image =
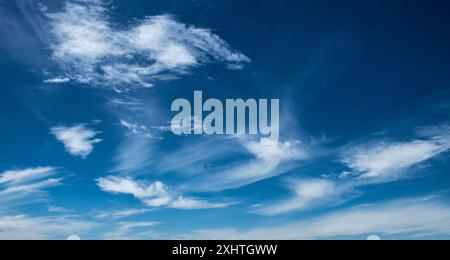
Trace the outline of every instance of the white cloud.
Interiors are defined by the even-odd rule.
[[[293,194],[293,197],[285,201],[275,203],[272,205],[257,207],[253,212],[260,214],[269,216],[282,214],[294,211],[306,209],[321,203],[327,202],[333,196],[333,200],[337,200],[339,195],[338,188],[335,183],[329,180],[312,179],[310,180],[290,180],[289,186]]]
[[[128,173],[132,173],[141,170],[145,168],[150,164],[152,157],[153,153],[152,144],[153,140],[152,139],[139,136],[132,136],[131,138],[127,138],[120,146],[114,159],[116,164],[112,171],[113,172]]]
[[[47,208],[48,212],[51,213],[56,213],[60,214],[73,212],[73,210],[61,207],[50,205],[48,205]]]
[[[53,84],[57,84],[66,83],[70,82],[70,79],[66,77],[55,77],[57,78],[53,78],[45,80],[44,79],[44,83]]]
[[[349,238],[357,236],[361,236],[361,240],[371,234],[382,234],[386,236],[401,236],[403,237],[413,235],[417,237],[428,237],[434,235],[450,235],[450,206],[444,202],[425,201],[420,199],[407,199],[389,202],[356,209],[352,208],[342,210],[317,217],[268,228],[257,227],[253,229],[245,230],[228,229],[206,230],[201,230],[182,237],[188,239],[251,239],[263,239],[267,240],[292,239],[320,239]]]
[[[170,191],[168,187],[161,182],[146,183],[133,180],[134,179],[114,176],[109,176],[109,177],[97,179],[97,184],[103,191],[115,194],[129,194],[140,200],[149,207],[166,207],[187,210],[202,209],[223,208],[232,205],[232,203],[212,203],[205,200],[194,198],[187,198],[178,195],[174,192]]]
[[[194,198],[187,198],[180,196],[175,200],[171,202],[170,206],[171,208],[180,209],[184,209],[188,210],[193,209],[207,209],[222,208],[226,208],[236,203],[212,203],[202,199]]]
[[[170,80],[188,72],[189,69],[211,62],[222,62],[231,68],[242,67],[251,60],[241,53],[233,51],[227,43],[209,30],[193,27],[177,21],[173,16],[168,15],[152,16],[130,24],[122,25],[112,21],[110,14],[110,5],[100,1],[72,1],[65,4],[62,11],[55,13],[46,13],[54,40],[52,45],[53,57],[60,65],[66,77],[77,82],[99,86],[113,86],[118,89],[127,86],[151,87],[156,80]]]
[[[252,141],[242,137],[216,137],[197,139],[192,142],[188,142],[179,148],[161,153],[153,150],[156,146],[151,144],[149,140],[145,141],[140,138],[134,138],[121,148],[117,159],[118,165],[112,172],[138,172],[147,167],[157,174],[169,173],[187,176],[187,181],[180,185],[180,189],[190,192],[205,192],[235,189],[283,174],[295,168],[303,161],[309,159],[309,154],[299,141],[290,141],[264,146],[258,141]],[[242,159],[229,163],[225,163],[229,157],[240,158]]]
[[[152,231],[151,229],[156,226],[160,224],[159,222],[144,221],[142,222],[121,222],[117,223],[117,227],[104,235],[104,239],[109,240],[138,240],[140,239],[145,240],[158,238],[158,234]]]
[[[20,194],[20,196],[25,196],[23,195],[35,193],[41,191],[46,188],[56,186],[61,184],[61,179],[53,178],[49,178],[51,179],[48,179],[33,183],[17,185],[12,185],[0,191],[0,195],[3,196],[16,194]]]
[[[450,139],[437,140],[431,139],[429,140],[416,140],[404,143],[380,143],[373,145],[365,146],[350,151],[342,161],[355,173],[362,179],[376,179],[382,181],[400,178],[402,173],[409,168],[413,166],[426,161],[449,150],[450,148]]]
[[[11,240],[38,240],[57,239],[62,240],[67,238],[70,234],[87,232],[98,225],[96,223],[80,220],[72,217],[62,216],[52,217],[54,216],[32,217],[25,215],[16,215],[8,216],[0,215],[0,239]]]
[[[135,123],[132,123],[122,119],[121,121],[120,119],[120,125],[128,130],[128,136],[134,136],[136,135],[148,138],[151,138],[152,136],[150,133],[149,129],[144,125]]]
[[[120,219],[138,215],[144,214],[151,211],[148,209],[120,209],[122,210],[104,211],[94,211],[93,213],[94,217],[98,218],[99,219]]]
[[[44,198],[48,189],[56,186],[61,185],[62,178],[53,178],[57,173],[56,169],[52,167],[39,167],[33,168],[18,170],[7,171],[0,174],[0,200],[1,204],[0,207],[7,207],[16,205],[33,203]]]
[[[0,184],[11,183],[15,184],[27,182],[35,180],[44,178],[55,174],[55,168],[51,167],[38,167],[36,168],[31,168],[20,170],[14,170],[6,171],[0,174]]]
[[[241,145],[255,158],[229,168],[216,171],[209,170],[208,178],[203,178],[195,179],[188,189],[196,191],[220,191],[239,188],[260,181],[277,176],[295,168],[301,160],[307,160],[309,156],[305,149],[303,149],[299,143],[295,142],[276,143],[269,145],[263,145],[259,142],[254,141],[241,140]]]
[[[79,156],[83,158],[87,157],[94,149],[94,144],[100,143],[103,140],[95,137],[101,132],[97,132],[88,128],[83,124],[73,126],[65,126],[55,127],[51,128],[51,132],[56,138],[58,140],[64,144],[66,151],[75,156]]]
[[[67,240],[72,241],[78,241],[82,239],[77,235],[69,235],[67,238]]]
[[[252,211],[256,213],[266,215],[277,215],[302,210],[319,205],[328,204],[336,204],[349,199],[356,195],[357,189],[364,186],[373,185],[389,182],[402,180],[410,175],[409,171],[413,166],[431,159],[449,150],[450,148],[450,139],[448,134],[448,129],[440,128],[434,128],[433,133],[427,131],[427,139],[401,143],[397,142],[382,142],[367,144],[351,149],[346,152],[342,162],[347,165],[350,171],[345,171],[338,175],[339,181],[333,180],[314,180],[310,181],[298,180],[291,181],[287,187],[292,191],[293,196],[285,201],[281,201],[274,205],[264,205]]]
[[[367,240],[372,241],[378,241],[382,239],[377,235],[371,235],[367,237]]]
[[[128,194],[132,195],[137,198],[142,199],[146,199],[152,197],[156,197],[158,198],[166,196],[167,192],[167,188],[163,183],[159,182],[155,182],[148,185],[143,184],[136,181],[130,178],[120,177],[114,176],[110,176],[105,178],[97,178],[98,185],[102,190],[108,192],[116,194]]]

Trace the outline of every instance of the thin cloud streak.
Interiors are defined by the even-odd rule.
[[[98,187],[106,192],[114,194],[124,194],[131,195],[143,202],[147,206],[152,208],[165,207],[176,209],[187,210],[210,209],[224,208],[236,204],[229,202],[211,202],[203,199],[191,197],[185,197],[171,190],[164,183],[157,181],[152,183],[148,183],[141,181],[137,181],[131,178],[112,176],[108,176],[108,177],[96,179]]]
[[[269,240],[300,239],[322,239],[349,238],[357,236],[361,236],[366,237],[371,234],[375,234],[394,236],[404,236],[426,237],[434,235],[450,235],[450,206],[445,202],[424,200],[420,198],[412,198],[377,204],[362,208],[349,208],[320,216],[286,224],[267,228],[264,227],[245,230],[229,229],[224,228],[220,229],[200,230],[187,235],[181,236],[182,239],[224,239],[228,240],[235,239],[265,239]]]

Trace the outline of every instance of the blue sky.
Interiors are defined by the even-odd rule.
[[[1,78],[0,115],[1,142],[0,151],[0,239],[65,239],[70,235],[93,239],[365,239],[372,234],[385,239],[450,238],[449,170],[450,128],[450,42],[448,4],[444,1],[419,2],[409,1],[308,1],[168,0],[161,1],[41,0],[0,0],[0,74]],[[201,90],[206,98],[280,99],[280,142],[264,147],[255,136],[176,136],[170,132],[171,104],[177,98],[193,99],[194,90]]]

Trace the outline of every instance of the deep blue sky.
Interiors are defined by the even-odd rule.
[[[144,239],[167,238],[349,238],[364,239],[373,233],[385,239],[449,238],[450,223],[448,151],[450,147],[450,22],[448,1],[242,1],[226,0],[158,1],[42,0],[39,4],[25,0],[0,0],[0,72],[2,93],[0,97],[0,238],[64,238],[73,234],[89,239],[118,238]],[[194,90],[202,90],[206,98],[279,98],[281,103],[280,143],[273,147],[259,147],[251,137],[229,138],[218,136],[175,136],[166,128],[174,115],[170,110],[171,101],[178,98],[192,99]],[[161,68],[157,73],[139,74],[136,69]],[[122,75],[108,74],[107,68],[120,68]],[[43,228],[28,228],[22,223],[31,223]],[[18,222],[2,227],[10,218]],[[232,61],[232,55],[241,57]]]

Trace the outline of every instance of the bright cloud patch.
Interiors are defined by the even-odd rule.
[[[343,172],[339,176],[339,181],[327,179],[299,180],[291,180],[286,187],[294,194],[289,198],[272,205],[264,205],[253,210],[254,213],[265,215],[277,215],[306,209],[312,207],[325,204],[337,204],[358,195],[358,188],[366,186],[401,180],[408,176],[409,170],[413,166],[431,159],[449,150],[450,148],[450,139],[446,131],[439,131],[439,134],[427,132],[425,140],[415,140],[403,143],[397,142],[388,143],[384,142],[379,142],[375,144],[366,144],[350,150],[341,161],[352,170]],[[273,155],[268,158],[277,158]]]
[[[395,178],[399,172],[419,163],[424,162],[450,149],[450,141],[447,139],[434,139],[430,140],[417,140],[406,143],[382,143],[367,147],[361,148],[351,152],[343,161],[351,169],[355,172],[362,178],[375,178],[382,179]]]
[[[45,80],[44,79],[44,83],[53,84],[59,84],[66,83],[70,82],[70,79],[68,78],[63,78],[55,77],[57,78],[53,78]]]
[[[167,207],[186,210],[201,209],[222,208],[232,205],[229,203],[212,203],[205,200],[194,198],[185,198],[181,196],[177,196],[174,192],[170,191],[166,185],[160,182],[156,182],[148,184],[136,181],[130,178],[126,178],[113,176],[109,176],[109,177],[97,179],[98,186],[104,191],[116,194],[129,194],[140,200],[149,207]]]
[[[128,130],[128,136],[135,136],[135,135],[144,137],[149,138],[153,137],[152,136],[150,133],[149,129],[144,125],[135,123],[132,123],[122,119],[121,121],[120,119],[120,125]]]
[[[68,126],[69,127],[63,126],[51,128],[51,132],[56,138],[58,140],[64,144],[66,151],[75,156],[79,156],[84,158],[88,156],[92,152],[94,148],[94,144],[100,143],[103,140],[95,137],[100,133],[86,127],[85,125],[81,124],[82,125]]]
[[[179,22],[173,17],[169,15],[151,16],[127,26],[114,23],[111,18],[109,6],[101,1],[73,1],[66,3],[62,11],[55,13],[46,13],[54,39],[54,43],[51,47],[53,53],[53,57],[60,65],[67,78],[81,83],[99,86],[112,86],[119,88],[134,86],[145,87],[151,87],[154,81],[175,79],[180,74],[187,73],[190,68],[213,62],[225,63],[230,69],[240,68],[250,62],[249,58],[238,52],[233,51],[227,43],[209,30],[194,27]]]

